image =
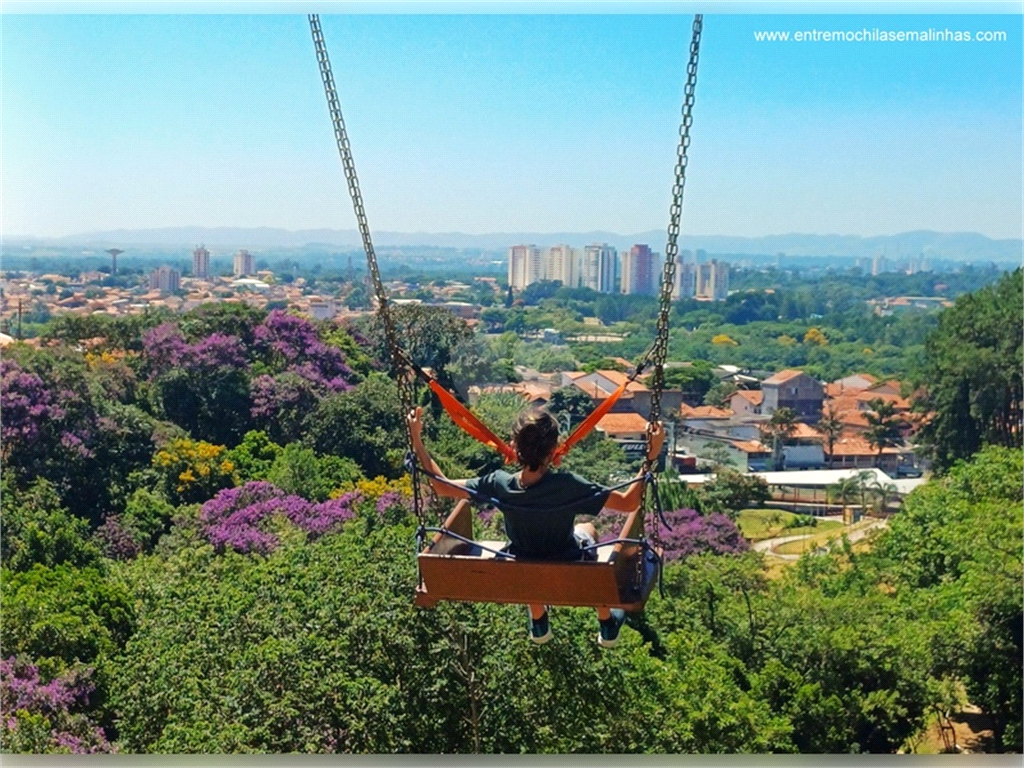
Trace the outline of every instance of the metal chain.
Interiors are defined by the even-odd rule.
[[[415,378],[407,363],[399,342],[386,292],[381,278],[364,207],[349,141],[322,31],[317,13],[308,16],[326,97],[333,125],[335,136],[365,253],[369,272],[378,304],[378,314],[384,330],[385,341],[390,359],[392,377],[397,385],[401,404],[403,424],[415,401]],[[418,517],[422,518],[420,490],[417,483],[413,482],[414,508]],[[406,423],[407,442],[411,447],[411,435]]]
[[[700,43],[703,23],[701,14],[696,14],[693,22],[680,129],[680,141],[678,146],[671,206],[660,295],[660,303],[656,337],[649,356],[654,364],[650,413],[648,419],[648,446],[650,442],[650,429],[661,417],[661,397],[664,381],[664,366],[667,357],[669,340],[669,321],[676,274],[676,262],[690,141],[690,133],[697,75]],[[656,546],[660,546],[659,522],[656,518],[653,522],[652,537]],[[657,463],[645,457],[644,472],[651,472]],[[647,482],[643,487],[641,507],[647,509]],[[641,556],[638,560],[638,579],[642,571],[643,565]]]

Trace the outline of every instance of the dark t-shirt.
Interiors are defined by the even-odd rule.
[[[611,491],[570,472],[549,470],[538,482],[526,488],[521,487],[518,476],[501,469],[483,476],[465,481],[467,488],[494,499],[503,513],[507,535],[511,543],[509,550],[514,555],[528,559],[579,559],[581,551],[573,535],[575,515],[594,515],[599,514]]]

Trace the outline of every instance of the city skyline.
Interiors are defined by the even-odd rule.
[[[706,15],[683,222],[683,234],[754,237],[792,232],[874,235],[923,229],[977,232],[996,239],[1021,237],[1021,16],[750,16]],[[690,15],[478,16],[322,16],[372,229],[409,232],[614,231],[660,230],[667,223]],[[2,210],[4,235],[52,237],[97,230],[205,226],[350,229],[354,225],[304,16],[25,16],[4,12]],[[754,31],[814,28],[1003,29],[1008,39],[994,43],[842,44],[756,42]]]

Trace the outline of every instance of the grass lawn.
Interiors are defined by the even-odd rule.
[[[794,513],[773,509],[745,509],[740,512],[736,520],[736,524],[744,537],[753,542],[773,537],[788,522],[796,517]]]
[[[819,520],[816,526],[811,527],[805,526],[794,528],[785,528],[786,524],[798,517],[796,514],[778,509],[747,509],[741,511],[738,516],[736,522],[740,531],[748,541],[754,542],[779,536],[799,535],[841,528],[842,524],[836,521],[827,521]]]
[[[814,549],[819,546],[824,546],[832,539],[838,540],[843,532],[837,529],[844,527],[840,523],[836,523],[827,527],[823,524],[819,524],[818,528],[814,529],[814,535],[800,540],[779,545],[773,549],[778,554],[801,554],[806,551]],[[846,528],[845,532],[848,533],[863,527],[871,521],[865,521]],[[795,533],[799,529],[793,529]]]

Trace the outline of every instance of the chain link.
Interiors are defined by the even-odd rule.
[[[661,418],[661,397],[664,381],[664,365],[667,359],[669,340],[669,325],[672,297],[675,286],[679,237],[692,119],[692,109],[694,104],[700,44],[703,22],[702,14],[696,14],[693,23],[682,112],[674,180],[660,295],[660,303],[656,336],[649,358],[654,364],[651,386],[651,407],[648,419],[648,447],[652,427]],[[661,547],[659,521],[654,519],[651,534],[656,547]],[[644,472],[651,472],[655,467],[657,459],[652,461],[645,455]],[[648,490],[646,482],[643,488],[641,505],[645,510],[648,506]],[[642,556],[637,560],[638,581],[642,574],[643,560]]]
[[[399,342],[386,292],[381,278],[362,198],[350,145],[318,15],[311,13],[308,17],[326,97],[332,121],[336,141],[343,166],[378,306],[378,315],[382,324],[391,365],[391,374],[397,386],[401,403],[403,424],[415,401],[415,377],[403,355]],[[413,483],[414,507],[418,516],[422,517],[419,483]],[[406,423],[407,442],[411,446],[411,435]]]

